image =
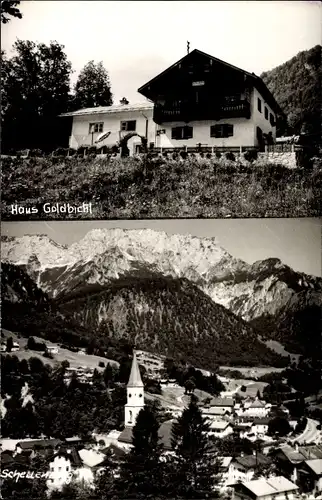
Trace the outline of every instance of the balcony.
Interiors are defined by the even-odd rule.
[[[193,103],[189,104],[186,103],[179,106],[172,106],[155,104],[153,116],[154,121],[158,124],[175,121],[180,121],[187,122],[199,120],[218,120],[228,118],[250,118],[250,103],[246,100],[238,100],[240,101],[204,104]]]

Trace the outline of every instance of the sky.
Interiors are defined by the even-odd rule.
[[[281,219],[191,219],[145,220],[93,221],[17,222],[2,222],[1,227],[1,234],[11,236],[22,236],[26,234],[46,234],[57,243],[68,245],[83,238],[89,230],[99,228],[110,228],[137,229],[148,228],[174,234],[190,234],[200,237],[208,237],[215,236],[219,244],[235,257],[243,259],[250,264],[258,260],[272,257],[276,257],[296,271],[302,272],[316,276],[321,276],[321,225],[322,219],[303,218],[299,219]]]
[[[307,50],[322,42],[322,8],[320,2],[314,1],[153,1],[67,1],[61,0],[51,1],[21,1],[20,9],[24,19],[13,19],[2,27],[2,48],[11,56],[11,48],[17,38],[47,44],[53,39],[65,46],[65,52],[73,67],[72,84],[74,84],[80,71],[89,60],[102,61],[109,74],[115,104],[124,96],[133,103],[145,100],[136,90],[185,55],[187,40],[191,51],[195,48],[250,72],[260,74],[285,62],[302,50]]]

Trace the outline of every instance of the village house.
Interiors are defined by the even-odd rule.
[[[234,433],[238,435],[241,439],[247,438],[249,434],[250,432],[251,434],[252,423],[250,422],[236,422],[235,424],[234,422],[233,429]]]
[[[212,420],[210,423],[210,429],[208,434],[209,436],[213,436],[219,438],[223,438],[233,433],[233,429],[232,426],[229,421],[223,420]]]
[[[63,114],[62,117],[66,117],[70,116],[73,118],[71,135],[69,141],[69,147],[75,149],[94,146],[101,148],[104,146],[111,148],[117,144],[126,136],[131,135],[127,143],[130,156],[139,152],[142,146],[142,137],[147,138],[149,147],[154,146],[156,135],[156,125],[153,119],[153,104],[149,102],[142,102],[134,104],[116,104],[111,106],[90,108],[81,109],[76,111]]]
[[[302,488],[304,492],[311,492],[315,494],[322,492],[322,459],[317,458],[315,459],[306,460],[302,462],[298,469],[298,481]]]
[[[48,460],[49,472],[49,477],[46,483],[49,491],[56,489],[60,490],[67,483],[73,478],[75,478],[75,471],[82,467],[82,461],[80,457],[78,452],[73,448],[69,449],[56,451]]]
[[[234,399],[230,398],[212,398],[208,404],[204,405],[204,407],[212,410],[213,411],[218,409],[222,416],[222,414],[231,415],[234,409]]]
[[[234,490],[234,500],[293,500],[294,496],[298,489],[296,485],[281,475],[277,477],[273,477],[266,479],[263,478],[245,482],[237,483],[233,486]]]
[[[226,485],[232,485],[239,481],[251,481],[254,476],[255,472],[261,468],[268,467],[271,463],[271,459],[262,454],[253,452],[255,453],[248,455],[244,455],[243,452],[240,456],[233,458],[230,464],[226,480]]]
[[[72,129],[68,147],[75,149],[94,146],[98,148],[118,146],[125,135],[129,137],[127,144],[130,156],[142,151],[142,137],[149,148],[162,151],[178,149],[187,151],[206,146],[210,151],[214,149],[236,151],[257,148],[264,150],[265,141],[275,142],[276,134],[276,116],[282,112],[275,99],[262,80],[253,73],[243,70],[217,58],[195,49],[138,89],[139,93],[146,98],[145,102],[130,104],[125,98],[118,104],[104,107],[86,108],[62,114],[61,117],[72,117]]]
[[[268,414],[270,410],[270,408],[266,406],[266,402],[256,398],[252,403],[248,405],[244,405],[243,413],[242,414],[246,416],[253,417],[267,417]]]
[[[139,93],[154,103],[153,118],[158,125],[156,143],[156,147],[171,148],[195,146],[199,144],[205,146],[221,148],[258,147],[263,150],[264,142],[264,134],[270,135],[274,141],[276,134],[276,115],[282,112],[275,99],[261,79],[253,73],[248,72],[216,58],[199,50],[195,49],[138,89]]]
[[[297,444],[293,447],[288,444],[281,446],[276,450],[272,452],[272,454],[277,462],[279,468],[285,476],[290,477],[291,481],[297,482],[299,473],[299,469],[302,468],[303,463],[307,460],[316,460],[322,461],[322,446],[313,444],[311,445],[306,445],[298,446]]]
[[[51,345],[46,345],[46,352],[49,354],[58,354],[59,350],[57,346]]]
[[[268,431],[268,427],[270,420],[268,417],[263,417],[261,418],[255,418],[252,424],[251,428],[251,432],[255,434],[256,437],[261,437],[266,435]]]
[[[209,406],[211,405],[206,405],[201,407],[201,411],[203,416],[206,418],[218,419],[227,418],[231,415],[231,410],[227,410],[227,408],[223,407]]]
[[[32,456],[35,456],[36,453],[43,452],[50,450],[54,450],[58,448],[63,442],[62,440],[53,438],[51,439],[45,439],[25,440],[21,441],[16,444],[14,452],[14,456],[21,453],[28,451],[32,453]]]

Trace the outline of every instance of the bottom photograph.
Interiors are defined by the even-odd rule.
[[[1,359],[1,498],[20,500],[212,499],[261,500],[322,498],[322,430],[321,343],[322,282],[321,275],[321,219],[173,219],[160,220],[33,222],[6,222],[1,225],[2,296]]]

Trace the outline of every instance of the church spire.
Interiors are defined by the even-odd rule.
[[[133,357],[130,375],[129,380],[127,387],[143,387],[143,383],[141,377],[139,368],[136,355],[136,351],[134,349],[133,353]]]

